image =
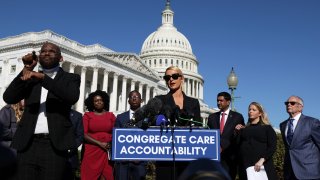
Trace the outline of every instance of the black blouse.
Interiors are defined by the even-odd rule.
[[[200,105],[198,100],[194,98],[187,96],[183,93],[184,99],[183,105],[183,109],[180,109],[175,103],[172,95],[169,91],[169,93],[165,95],[156,96],[156,98],[158,98],[162,101],[163,105],[163,109],[165,108],[169,108],[171,113],[170,117],[171,121],[172,119],[177,120],[176,125],[179,126],[186,126],[190,125],[191,121],[187,121],[190,120],[195,121],[194,125],[197,126],[202,126],[202,120],[200,114]]]
[[[269,179],[273,180],[274,179],[278,179],[275,170],[273,162],[272,157],[276,150],[276,143],[277,139],[276,134],[272,126],[268,125],[253,124],[248,126],[241,130],[240,135],[240,140],[241,144],[240,147],[240,151],[242,159],[243,165],[244,163],[245,168],[253,166],[258,162],[261,157],[265,159],[264,165]]]

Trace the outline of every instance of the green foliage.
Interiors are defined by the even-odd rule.
[[[275,154],[273,155],[273,159],[276,171],[278,176],[280,180],[283,180],[283,165],[285,150],[284,144],[280,133],[277,133],[277,148]]]
[[[147,171],[146,180],[152,180],[156,179],[156,169],[155,162],[149,161],[147,165]]]

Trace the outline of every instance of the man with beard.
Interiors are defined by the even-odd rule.
[[[38,179],[46,179],[59,180],[67,178],[68,168],[68,150],[76,148],[74,135],[70,118],[70,107],[78,101],[80,90],[80,76],[78,75],[65,72],[59,65],[63,58],[59,47],[52,43],[46,41],[41,48],[39,57],[34,54],[26,54],[22,59],[25,66],[15,79],[11,83],[4,93],[3,97],[5,102],[9,104],[14,104],[25,98],[25,107],[24,112],[12,142],[12,147],[16,149],[18,154],[18,160],[17,179],[31,180]],[[34,71],[34,67],[37,65],[38,59],[43,71],[39,72]]]

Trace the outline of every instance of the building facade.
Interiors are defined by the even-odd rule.
[[[87,46],[78,43],[65,37],[48,30],[40,32],[31,32],[11,37],[0,39],[0,95],[2,96],[5,90],[13,79],[23,68],[22,57],[25,55],[34,51],[38,52],[44,42],[51,42],[60,46],[64,60],[60,65],[65,71],[81,75],[80,98],[74,108],[80,112],[84,112],[84,100],[89,93],[98,89],[106,91],[110,96],[110,111],[117,113],[128,110],[127,96],[130,91],[136,89],[142,94],[142,98],[147,102],[151,98],[159,94],[164,94],[167,90],[166,86],[161,83],[160,79],[156,73],[142,62],[139,56],[133,53],[121,53],[115,52],[98,44]],[[1,108],[5,103],[1,97],[0,104]]]
[[[143,43],[140,55],[133,53],[126,53],[116,52],[110,49],[97,44],[86,46],[68,38],[48,30],[37,32],[29,32],[18,35],[0,39],[0,95],[3,96],[5,90],[13,79],[23,68],[22,57],[27,54],[33,51],[39,51],[43,43],[47,41],[57,44],[61,49],[64,60],[60,65],[65,71],[81,75],[80,97],[74,108],[80,112],[85,112],[84,100],[89,93],[98,89],[106,91],[110,96],[110,110],[116,114],[123,112],[129,109],[127,101],[129,92],[133,90],[137,90],[141,93],[145,103],[156,95],[165,94],[169,91],[162,78],[166,68],[172,65],[177,66],[183,71],[185,79],[184,86],[184,92],[189,96],[199,99],[201,110],[201,115],[205,121],[210,113],[216,112],[204,103],[203,87],[204,89],[204,81],[202,77],[198,72],[198,61],[192,51],[192,47],[187,38],[174,27],[173,22],[173,17],[174,13],[171,9],[169,1],[167,1],[165,9],[162,13],[162,25],[154,32],[149,35]],[[0,102],[0,108],[6,104],[1,97]]]

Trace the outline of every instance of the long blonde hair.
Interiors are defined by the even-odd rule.
[[[257,123],[264,125],[270,125],[270,122],[266,112],[265,113],[264,109],[260,103],[256,102],[251,102],[249,106],[250,107],[252,105],[256,107],[257,107],[258,111],[262,114],[261,115],[259,118],[259,122]],[[251,123],[249,119],[248,121],[248,125],[252,124]]]
[[[23,100],[15,104],[11,105],[12,109],[14,110],[17,123],[19,123],[23,114],[24,108],[24,102],[22,102]]]

